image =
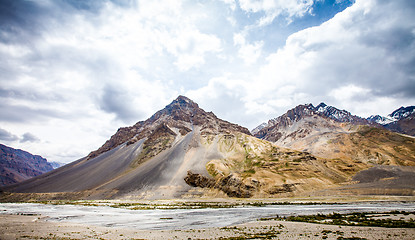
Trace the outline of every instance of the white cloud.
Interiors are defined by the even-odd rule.
[[[261,55],[262,51],[262,48],[264,43],[262,41],[258,41],[253,44],[250,44],[246,42],[245,36],[242,35],[244,34],[239,33],[238,34],[234,34],[233,40],[235,45],[239,47],[238,54],[238,56],[244,60],[245,64],[250,65],[256,62]]]
[[[284,46],[275,45],[268,36],[279,33],[269,24],[284,17],[289,22],[311,13],[313,1],[269,0],[224,0],[220,2],[164,1],[136,1],[121,5],[108,1],[83,5],[69,1],[47,1],[39,7],[39,2],[20,2],[16,6],[21,12],[7,21],[14,28],[0,28],[0,109],[1,135],[20,148],[42,155],[53,161],[60,160],[68,161],[87,154],[101,145],[119,128],[143,120],[166,105],[179,94],[186,94],[204,108],[227,120],[252,128],[257,124],[272,118],[301,103],[325,101],[330,104],[357,113],[384,111],[380,106],[387,106],[389,110],[413,102],[415,97],[415,20],[413,1],[398,0],[392,1],[360,0],[325,23],[318,26],[300,31],[288,37]],[[19,141],[26,132],[34,135],[41,141]],[[5,20],[4,15],[0,14],[0,20]],[[18,19],[26,19],[23,24]]]
[[[313,0],[239,0],[239,2],[241,9],[247,12],[251,12],[255,13],[259,12],[263,12],[266,14],[259,20],[258,25],[261,26],[268,25],[277,17],[283,14],[288,16],[286,17],[290,22],[292,17],[300,17],[307,13],[309,13],[313,4]]]
[[[25,133],[24,133],[21,140],[19,141],[23,143],[26,142],[37,142],[41,140],[34,135],[28,132],[27,132]]]
[[[134,7],[126,8],[107,2],[96,12],[92,15],[87,12],[77,11],[42,21],[29,41],[7,42],[0,42],[0,61],[6,71],[0,73],[2,110],[10,110],[11,115],[7,114],[1,118],[8,130],[20,136],[30,131],[33,136],[26,135],[25,141],[13,143],[18,147],[36,152],[53,160],[68,161],[65,157],[73,154],[60,154],[76,149],[78,153],[84,155],[100,146],[121,126],[144,120],[178,95],[177,81],[171,82],[171,77],[177,78],[178,72],[184,72],[202,67],[206,62],[207,57],[213,57],[222,51],[221,40],[212,34],[203,33],[196,24],[207,16],[198,9],[190,9],[180,1],[141,1]],[[49,10],[59,12],[60,2],[50,2],[45,11]],[[40,141],[31,141],[35,135]]]
[[[229,5],[232,10],[234,11],[236,9],[237,5],[236,0],[220,0],[223,2]]]
[[[177,59],[175,64],[179,69],[181,71],[187,71],[194,67],[198,67],[205,63],[205,54],[210,53],[208,52],[216,53],[221,51],[221,44],[220,40],[216,37],[211,35],[203,34],[198,31],[193,30],[189,29],[184,31],[180,34],[171,40],[166,40],[165,42],[167,50],[174,55]]]
[[[198,89],[187,91],[185,95],[197,102],[201,107],[207,111],[212,111],[214,108],[214,113],[219,117],[228,121],[237,123],[242,117],[249,121],[245,108],[243,98],[246,94],[247,90],[244,81],[227,76],[219,77],[210,79],[207,85]]]
[[[223,112],[223,116],[229,115],[228,119],[244,118],[245,126],[254,127],[255,116],[261,116],[263,121],[275,117],[298,104],[309,103],[317,104],[323,101],[340,108],[346,109],[355,114],[365,116],[369,113],[385,113],[383,106],[388,106],[389,112],[403,105],[411,105],[414,99],[413,92],[411,98],[404,98],[405,88],[414,89],[414,82],[409,68],[402,71],[402,66],[409,66],[414,62],[415,37],[414,32],[415,26],[414,21],[406,21],[415,18],[403,13],[404,2],[392,3],[369,1],[357,1],[353,6],[338,14],[332,19],[319,26],[306,29],[289,36],[284,47],[271,54],[265,59],[265,63],[256,70],[241,68],[236,72],[211,80],[207,86],[193,92],[189,95],[202,102],[213,102],[222,100],[222,106],[244,112],[244,116],[239,117],[237,113],[227,113],[218,106],[214,108]],[[238,55],[246,61],[252,60],[252,64],[256,58],[255,54],[246,54],[246,59],[240,50],[249,45],[242,33],[233,34],[233,42],[238,48]],[[375,105],[380,101],[385,105]],[[252,5],[253,11],[259,9]],[[229,86],[225,83],[236,83]],[[400,36],[406,36],[403,41]]]
[[[0,128],[0,140],[3,141],[10,142],[15,141],[19,139],[19,137],[15,135],[4,129]]]
[[[327,99],[337,105],[341,105],[346,101],[360,102],[348,110],[357,112],[360,107],[366,103],[371,104],[371,98],[378,99],[394,96],[400,98],[410,93],[405,93],[405,88],[413,90],[415,88],[412,74],[409,68],[415,61],[415,35],[413,31],[415,27],[415,17],[406,10],[404,1],[393,2],[375,1],[356,1],[355,4],[320,26],[311,28],[295,33],[288,38],[284,47],[268,57],[266,66],[261,67],[256,81],[252,83],[247,97],[252,101],[262,102],[271,107],[264,99],[290,99],[298,104],[304,101],[313,101],[317,102]],[[288,86],[293,86],[290,91],[280,91]],[[376,108],[381,111],[382,106]],[[411,98],[415,97],[413,92]]]
[[[365,89],[354,85],[348,85],[346,86],[341,86],[340,88],[334,89],[329,92],[328,96],[332,97],[336,100],[340,102],[347,101],[351,101],[356,98],[360,99],[364,99],[370,92],[370,90],[369,89]]]

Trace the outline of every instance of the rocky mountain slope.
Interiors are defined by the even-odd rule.
[[[321,104],[316,107],[310,104],[298,106],[280,117],[270,120],[267,125],[255,133],[258,138],[269,140],[279,146],[290,148],[298,151],[310,153],[318,158],[326,159],[325,165],[332,169],[337,169],[341,172],[353,176],[339,186],[308,193],[310,195],[354,195],[358,194],[391,195],[414,195],[415,187],[411,181],[415,176],[415,138],[390,131],[378,123],[352,115],[346,111],[338,109]],[[401,110],[398,114],[402,119],[395,121],[400,123],[404,121],[410,122],[413,118],[411,114],[402,114]]]
[[[255,129],[261,129],[255,131],[254,135],[259,138],[278,143],[281,145],[289,144],[297,139],[302,138],[316,134],[338,132],[350,132],[356,125],[374,125],[367,120],[352,114],[344,110],[340,110],[334,107],[322,103],[315,107],[312,104],[300,105],[288,111],[281,116],[274,119],[269,120],[266,125],[262,124]]]
[[[364,128],[351,122],[368,122],[346,112],[323,106],[303,105],[289,111],[279,118],[270,121],[267,126],[257,132],[263,139],[253,137],[247,129],[220,119],[210,112],[206,112],[188,98],[180,96],[170,104],[146,120],[129,127],[120,128],[113,136],[98,149],[85,157],[55,170],[13,186],[2,188],[3,193],[0,200],[55,199],[110,199],[114,198],[131,199],[161,199],[207,197],[276,197],[305,195],[326,189],[339,187],[351,182],[357,173],[368,169],[375,164],[390,164],[415,165],[414,139],[394,134],[386,130],[379,132],[373,127]],[[325,144],[337,147],[340,151],[319,152]],[[373,149],[369,152],[360,152],[359,143]],[[294,144],[309,139],[321,145],[306,141],[302,148]],[[383,145],[385,152],[377,152],[375,145]],[[351,143],[356,143],[350,152],[346,151]],[[290,145],[298,150],[293,150],[283,147]],[[329,136],[324,142],[320,136]],[[325,114],[331,112],[332,118]],[[344,145],[344,150],[338,147]]]
[[[11,185],[36,176],[40,175],[49,171],[54,170],[50,163],[47,162],[47,160],[37,155],[33,155],[27,152],[22,150],[16,149],[0,144],[0,186]]]
[[[206,112],[195,103],[186,97],[180,96],[170,104],[145,121],[141,121],[130,127],[121,128],[101,147],[84,158],[66,165],[52,172],[9,188],[5,188],[4,191],[27,193],[54,193],[63,192],[71,198],[100,198],[125,197],[168,198],[177,197],[187,194],[191,188],[184,180],[189,170],[208,176],[206,165],[209,161],[222,158],[223,154],[216,148],[221,135],[238,133],[249,136],[249,131],[245,128],[220,119],[210,112]]]
[[[388,129],[392,131],[408,135],[413,136],[415,136],[415,112],[408,116],[399,120],[395,122],[390,123],[384,126]]]
[[[406,107],[401,107],[385,117],[377,115],[370,116],[367,120],[383,125],[386,128],[392,131],[409,135],[415,136],[415,106],[410,106]]]
[[[370,124],[370,122],[360,117],[353,115],[349,112],[345,110],[340,110],[332,106],[329,106],[324,103],[320,103],[315,109],[319,114],[319,115],[327,117],[337,122],[345,122],[350,123],[355,125]]]
[[[191,131],[191,127],[195,125],[200,126],[201,133],[212,133],[210,134],[225,133],[231,131],[239,131],[248,134],[250,134],[249,130],[238,125],[227,122],[218,118],[211,112],[206,112],[195,103],[189,99],[183,96],[179,96],[177,99],[145,121],[141,121],[130,127],[121,128],[102,146],[97,150],[92,152],[88,155],[88,159],[95,157],[118,146],[127,141],[127,144],[131,144],[140,139],[154,135],[154,129],[164,124],[177,129],[181,135],[185,135]]]
[[[310,104],[307,105],[300,105],[295,108],[290,110],[285,114],[268,122],[267,126],[256,133],[256,137],[276,143],[277,145],[311,153],[317,156],[329,159],[343,159],[343,160],[376,164],[407,165],[414,165],[413,160],[415,156],[414,138],[402,136],[387,130],[377,123],[372,123],[365,119],[355,116],[344,110],[341,110],[321,104],[316,107]]]
[[[406,107],[401,107],[397,109],[387,116],[385,117],[378,115],[373,115],[366,119],[373,122],[376,122],[382,125],[386,125],[390,123],[395,122],[408,117],[412,114],[415,113],[415,106],[410,106]]]

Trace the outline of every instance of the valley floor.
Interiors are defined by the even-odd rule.
[[[415,238],[415,228],[390,228],[368,227],[356,227],[316,224],[296,222],[276,221],[272,220],[266,221],[256,221],[225,228],[213,228],[193,230],[136,230],[125,228],[103,227],[60,222],[52,222],[44,221],[43,216],[5,215],[0,215],[0,239],[6,240],[11,239],[161,239],[165,240],[170,239],[259,239],[263,238],[268,239],[398,239],[402,240]]]
[[[247,222],[242,224],[236,224],[226,227],[207,227],[203,229],[143,230],[125,227],[108,227],[77,223],[49,221],[47,215],[40,215],[35,212],[27,211],[11,214],[5,211],[0,214],[0,239],[4,240],[15,239],[160,239],[164,240],[173,239],[301,239],[391,239],[410,240],[415,239],[415,228],[394,228],[332,225],[286,221],[271,219]],[[370,202],[381,203],[404,203],[410,206],[414,206],[415,200],[413,196],[370,196],[345,197],[297,198],[278,199],[278,202],[301,203],[312,202],[329,203]],[[276,202],[276,199],[260,199],[252,200],[230,199],[206,199],[206,201],[188,200],[176,200],[142,201],[143,207],[150,203],[155,207],[163,209],[168,207],[172,209],[183,208],[183,203],[192,207],[209,204],[214,204],[218,207],[231,207],[237,205],[253,205],[259,202],[264,203]],[[101,201],[49,202],[49,204],[94,205],[103,205],[114,204],[118,207],[127,206],[127,202],[136,206],[137,202],[125,200],[114,200],[112,201]],[[397,214],[395,218],[413,222],[415,218],[414,211],[410,210],[411,214]],[[72,217],[77,217],[75,212]],[[229,225],[232,222],[230,218]]]

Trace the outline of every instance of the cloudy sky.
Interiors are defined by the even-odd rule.
[[[0,0],[0,143],[41,155],[52,161],[69,162],[86,155],[100,146],[119,128],[146,119],[180,95],[188,96],[207,111],[213,111],[218,117],[247,127],[251,129],[271,118],[275,118],[298,104],[323,102],[364,117],[374,114],[387,115],[400,106],[415,105],[415,1],[411,0],[149,0]]]

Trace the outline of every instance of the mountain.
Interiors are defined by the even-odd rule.
[[[267,123],[263,123],[261,124],[255,128],[251,130],[251,134],[254,135],[258,133],[259,131],[268,126],[268,125]]]
[[[369,124],[369,123],[366,119],[353,115],[349,112],[345,110],[340,110],[332,106],[328,106],[324,103],[320,103],[317,107],[314,108],[320,115],[325,116],[337,122],[346,122],[354,124],[361,125]]]
[[[413,136],[415,136],[415,112],[408,116],[399,120],[395,122],[390,123],[384,126],[388,129],[392,131],[408,135]]]
[[[346,112],[336,113],[335,109],[331,109],[320,106],[321,112],[310,104],[298,106],[277,119],[270,120],[266,127],[258,131],[265,137],[260,139],[251,135],[246,128],[220,119],[212,113],[204,111],[193,101],[183,96],[179,96],[163,109],[157,112],[147,120],[138,122],[132,126],[120,128],[114,135],[99,148],[83,158],[44,174],[15,185],[1,188],[0,201],[23,201],[31,199],[157,199],[216,197],[259,198],[301,196],[308,196],[317,192],[341,187],[350,182],[359,173],[368,169],[375,164],[390,164],[415,165],[414,152],[415,140],[382,129],[386,132],[375,132],[371,126],[366,129],[348,122],[336,121],[325,115],[325,109],[332,112],[335,118],[347,119],[359,122],[366,120],[355,119]],[[344,144],[346,150],[349,142],[357,141],[356,146],[361,142],[375,148],[386,140],[388,148],[400,153],[391,158],[375,151],[361,153],[383,157],[379,160],[373,159],[363,160],[359,158],[328,158],[313,154],[312,149],[319,145],[307,144],[311,151],[307,152],[302,147],[292,150],[272,142],[302,140],[321,136],[321,133],[330,135],[336,147]],[[341,139],[347,133],[357,133],[351,138]]]
[[[50,163],[48,163],[46,159],[41,157],[42,156],[34,155],[22,150],[16,149],[0,144],[0,186],[11,185],[42,174],[47,172],[53,170],[53,168]]]
[[[50,164],[53,168],[54,169],[56,169],[65,165],[65,163],[57,162],[49,162]]]
[[[383,125],[385,125],[395,121],[394,119],[388,117],[384,117],[379,115],[373,115],[367,118],[367,120],[371,122],[377,123]]]
[[[188,194],[200,194],[184,181],[189,171],[206,176],[210,176],[206,167],[207,163],[213,160],[219,160],[238,153],[230,153],[222,147],[228,139],[238,136],[254,139],[246,128],[217,118],[213,113],[204,111],[194,102],[184,96],[180,96],[163,109],[157,112],[147,120],[138,122],[132,126],[120,128],[115,134],[98,149],[92,152],[87,156],[53,171],[11,187],[6,187],[2,191],[21,193],[42,193],[51,196],[58,193],[66,195],[62,198],[116,198],[120,197],[167,198],[179,197]]]
[[[415,136],[415,106],[410,106],[406,107],[401,107],[390,114],[386,117],[383,117],[379,115],[370,116],[367,120],[371,122],[375,122],[382,125],[386,128],[392,131],[409,135]]]
[[[401,107],[398,109],[394,111],[390,114],[388,116],[397,121],[398,121],[405,118],[409,117],[411,114],[415,113],[415,106],[409,106],[407,107]]]
[[[348,161],[351,163],[361,162],[367,164],[405,165],[414,165],[415,153],[414,139],[409,137],[402,136],[384,129],[381,125],[374,123],[370,123],[368,120],[352,115],[347,111],[328,106],[322,103],[315,107],[311,104],[297,106],[281,116],[269,121],[267,127],[263,128],[255,134],[256,137],[273,142],[279,146],[290,148],[295,150],[308,152],[316,156],[328,159],[340,159]]]
[[[281,116],[274,119],[269,120],[266,125],[263,124],[253,130],[254,135],[259,138],[280,143],[280,145],[284,145],[293,141],[299,138],[303,138],[310,135],[323,133],[326,132],[348,132],[356,125],[371,125],[372,123],[365,119],[351,114],[351,113],[344,110],[340,110],[332,106],[328,106],[321,102],[318,106],[314,107],[312,104],[300,105],[288,111]]]
[[[73,199],[144,198],[149,199],[195,197],[203,196],[224,197],[244,197],[273,196],[283,194],[291,194],[312,189],[330,186],[346,179],[342,173],[337,170],[328,168],[320,160],[309,154],[276,147],[272,143],[252,137],[247,129],[220,119],[210,112],[206,112],[185,96],[180,96],[163,109],[157,112],[147,120],[138,122],[132,126],[121,128],[98,149],[92,152],[87,156],[53,171],[10,187],[3,188],[3,198],[12,199]],[[319,169],[328,169],[319,175],[321,180],[317,181],[306,174],[298,175],[296,170],[303,171],[309,168],[313,173]]]
[[[273,142],[280,147],[284,147],[311,154],[318,159],[323,159],[324,164],[330,170],[340,170],[343,174],[343,183],[331,188],[307,193],[311,195],[354,195],[358,194],[391,195],[414,195],[415,187],[410,179],[415,179],[415,138],[403,135],[387,130],[381,125],[353,115],[346,111],[320,104],[316,107],[310,104],[297,106],[279,117],[269,120],[267,125],[253,135],[259,138]],[[400,114],[400,116],[407,116],[396,122],[407,121],[412,121],[413,115]],[[328,174],[327,168],[319,170]]]
[[[226,133],[233,131],[239,131],[248,134],[250,134],[249,130],[238,125],[227,122],[218,118],[211,112],[206,112],[195,103],[186,97],[180,95],[177,99],[163,109],[159,111],[145,121],[141,121],[130,127],[121,128],[102,146],[97,150],[92,152],[88,155],[88,159],[95,157],[120,145],[128,141],[127,144],[132,144],[138,140],[155,134],[154,128],[164,125],[177,129],[181,135],[185,135],[189,132],[191,132],[191,126],[200,126],[200,130],[202,134],[212,133],[210,134]],[[169,135],[176,135],[172,133]]]

